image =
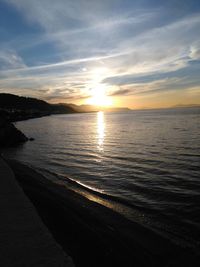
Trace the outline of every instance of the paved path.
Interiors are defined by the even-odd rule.
[[[69,257],[62,251],[61,247],[57,244],[44,224],[43,224],[34,207],[18,184],[12,171],[6,163],[0,158],[0,266],[5,267],[47,267],[72,267],[73,265]]]

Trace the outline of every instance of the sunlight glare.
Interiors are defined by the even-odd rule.
[[[102,106],[103,107],[112,105],[112,101],[110,96],[109,98],[106,94],[106,89],[104,85],[99,85],[101,84],[97,85],[93,90],[92,88],[91,94],[92,94],[91,98],[88,99],[87,103],[91,105],[100,106]]]
[[[97,114],[97,125],[98,141],[98,148],[100,151],[103,150],[103,146],[105,133],[105,128],[104,117],[104,113],[101,111],[100,110]]]

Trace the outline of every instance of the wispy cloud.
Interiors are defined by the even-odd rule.
[[[178,14],[170,15],[170,8],[161,5],[149,7],[148,1],[143,5],[134,4],[133,1],[119,1],[109,0],[105,1],[73,0],[65,0],[53,1],[45,0],[41,1],[21,0],[4,0],[10,7],[16,9],[30,27],[40,27],[38,33],[27,32],[21,36],[17,36],[2,43],[3,52],[0,52],[0,62],[2,67],[0,74],[0,86],[6,90],[15,88],[23,94],[29,90],[33,95],[37,94],[43,98],[53,100],[61,98],[81,99],[90,95],[90,89],[98,84],[106,84],[108,93],[113,96],[133,95],[147,93],[152,93],[156,90],[178,90],[182,88],[199,85],[198,72],[200,66],[196,63],[194,75],[186,75],[193,70],[195,62],[200,61],[200,13],[195,10],[188,12],[183,10],[182,15]],[[188,70],[181,74],[180,70]]]
[[[13,50],[7,49],[0,51],[0,70],[15,69],[24,68],[26,67],[25,63],[24,63],[22,58]]]

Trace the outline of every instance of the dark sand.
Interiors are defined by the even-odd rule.
[[[9,164],[15,173],[16,177],[24,191],[36,208],[40,216],[56,240],[69,255],[71,255],[77,267],[80,266],[94,267],[103,266],[110,266],[141,267],[150,266],[154,267],[159,266],[198,266],[199,257],[186,248],[179,247],[167,239],[137,223],[130,221],[118,213],[83,196],[64,186],[47,179],[39,173],[33,169],[16,161],[8,160]]]

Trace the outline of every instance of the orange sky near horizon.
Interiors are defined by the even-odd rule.
[[[190,88],[192,89],[183,90],[160,92],[155,92],[154,94],[150,94],[130,96],[104,96],[102,95],[92,96],[89,98],[72,101],[63,101],[67,103],[71,103],[79,105],[83,105],[87,104],[91,105],[109,107],[127,107],[131,109],[135,109],[158,108],[163,108],[172,107],[178,105],[200,105],[200,88]],[[58,100],[50,101],[55,103],[58,102],[63,102],[62,99]]]

